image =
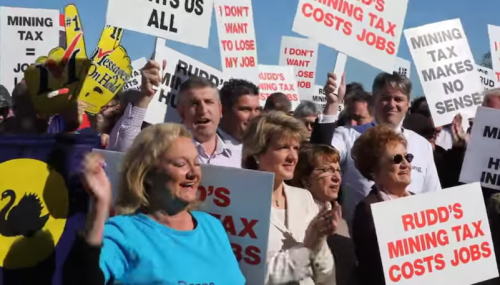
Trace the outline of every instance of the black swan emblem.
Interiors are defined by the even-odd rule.
[[[1,194],[1,200],[11,198],[7,204],[0,212],[0,234],[6,237],[23,236],[30,237],[43,228],[48,220],[50,214],[40,217],[43,207],[39,197],[35,194],[27,193],[24,195],[16,206],[12,207],[16,199],[16,195],[15,191],[8,189]]]

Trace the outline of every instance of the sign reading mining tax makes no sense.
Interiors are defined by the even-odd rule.
[[[49,54],[50,50],[58,46],[59,42],[59,10],[36,9],[5,7],[0,7],[0,83],[6,87],[9,92],[12,92],[15,86],[21,81],[24,76],[24,72],[30,64],[34,63],[38,57]]]
[[[213,0],[109,0],[107,9],[106,20],[106,24],[112,26],[147,34],[164,39],[168,39],[200,47],[207,48],[209,38],[213,4]]]
[[[451,123],[455,115],[459,113],[468,118],[474,118],[478,106],[482,105],[482,97],[480,93],[483,89],[467,39],[459,19],[454,19],[405,30],[405,36],[423,88],[436,127]]]
[[[368,1],[350,0],[337,1],[329,0],[299,0],[298,6],[292,30],[301,35],[317,41],[342,53],[371,65],[386,72],[392,73],[399,45],[408,3],[408,0],[372,0]]]

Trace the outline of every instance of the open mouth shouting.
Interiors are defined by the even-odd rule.
[[[195,126],[198,127],[207,127],[205,126],[209,125],[210,121],[208,118],[201,118],[195,121]]]

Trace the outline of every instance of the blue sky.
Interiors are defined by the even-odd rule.
[[[467,36],[476,61],[479,61],[482,55],[489,50],[489,43],[487,29],[487,24],[500,25],[498,14],[500,10],[500,0],[410,0],[405,23],[405,28],[409,28],[449,19],[460,18]],[[293,21],[297,6],[298,0],[253,0],[254,19],[257,42],[259,64],[278,65],[281,36],[299,36],[291,31]],[[96,45],[105,22],[107,0],[73,0],[79,10],[84,25],[87,50],[92,50]],[[171,41],[167,41],[167,45],[208,65],[221,70],[221,65],[216,26],[215,15],[212,16],[211,35],[208,50]],[[127,50],[132,60],[142,57],[148,57],[152,54],[154,47],[154,37],[130,31],[126,31],[123,38],[122,44]],[[379,70],[349,57],[346,68],[347,82],[356,81],[361,83],[370,91],[372,80]],[[317,71],[316,83],[323,85],[326,73],[333,69],[337,52],[320,44]],[[56,9],[62,10],[68,2],[63,0],[2,0],[0,5],[5,6]],[[414,86],[413,96],[423,95],[421,86],[413,65],[411,75]],[[412,60],[404,38],[402,38],[398,56],[408,60]]]

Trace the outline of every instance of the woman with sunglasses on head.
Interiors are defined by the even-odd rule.
[[[385,285],[384,275],[371,208],[371,204],[397,199],[413,195],[406,189],[411,181],[411,162],[414,156],[407,152],[407,142],[405,138],[387,126],[380,125],[369,129],[357,139],[353,146],[351,154],[357,168],[364,177],[375,182],[368,196],[357,205],[355,210],[352,227],[352,234],[358,261],[358,268],[359,284],[380,285]]]

